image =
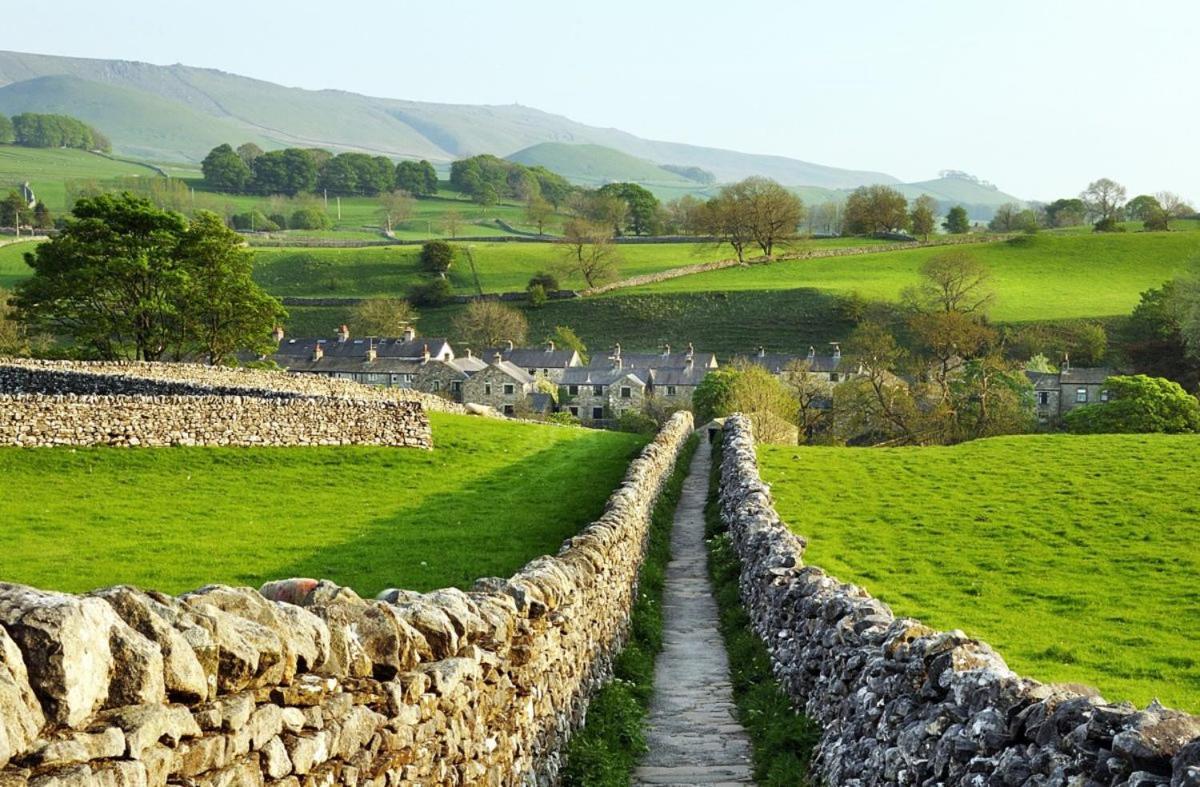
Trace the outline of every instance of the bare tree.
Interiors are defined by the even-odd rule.
[[[753,235],[746,211],[742,210],[735,195],[727,189],[723,189],[718,196],[710,200],[697,210],[697,219],[703,233],[716,238],[718,244],[728,243],[734,250],[739,262],[745,263],[745,248],[753,242]]]
[[[798,442],[803,443],[811,440],[816,432],[827,419],[831,410],[832,384],[812,373],[811,364],[807,361],[793,361],[786,365],[781,376],[785,384],[792,393],[797,405]]]
[[[1091,213],[1099,221],[1116,221],[1126,199],[1126,190],[1124,186],[1108,178],[1101,178],[1089,184],[1080,196]]]
[[[1181,218],[1189,216],[1195,213],[1195,209],[1179,195],[1175,193],[1167,191],[1158,192],[1155,196],[1162,208],[1170,218]]]
[[[413,325],[418,317],[416,310],[406,301],[401,299],[379,298],[364,300],[354,308],[350,320],[356,334],[367,336],[393,337],[402,335],[405,329]]]
[[[413,197],[405,190],[396,190],[381,194],[378,198],[379,205],[378,214],[384,222],[386,233],[390,236],[393,231],[394,225],[408,218],[411,214],[414,202]]]
[[[917,287],[905,290],[904,298],[909,305],[918,311],[929,312],[958,312],[966,314],[983,315],[994,299],[994,294],[990,288],[991,274],[989,268],[970,253],[962,250],[951,250],[929,258],[920,266],[921,282]]]
[[[564,275],[577,275],[583,278],[588,287],[596,287],[616,278],[618,271],[617,266],[619,259],[612,235],[607,225],[596,224],[580,218],[572,218],[565,223],[562,244],[565,250],[563,262],[560,267]]]
[[[462,215],[457,209],[451,208],[443,212],[441,224],[444,230],[451,238],[456,238],[459,229],[462,223]]]
[[[525,343],[528,333],[528,323],[524,315],[514,308],[493,300],[477,300],[468,305],[464,311],[454,318],[452,325],[456,342],[477,348],[498,346],[509,340],[519,345]]]

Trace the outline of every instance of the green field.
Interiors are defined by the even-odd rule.
[[[1062,236],[1044,235],[970,247],[970,252],[991,266],[997,298],[990,315],[999,321],[1019,321],[1099,317],[1127,314],[1137,303],[1141,292],[1188,269],[1190,261],[1200,256],[1200,235],[1189,232]],[[672,293],[762,291],[814,288],[829,293],[855,292],[869,299],[896,301],[903,289],[916,283],[921,262],[945,250],[934,248],[890,252],[851,257],[790,261],[728,269],[670,280],[631,291],[643,293]]]
[[[556,551],[561,542],[600,514],[604,502],[644,440],[629,434],[524,424],[434,413],[435,450],[347,447],[236,449],[198,448],[142,449],[0,449],[0,470],[15,493],[0,497],[0,575],[4,580],[75,592],[122,582],[177,593],[213,582],[257,586],[272,579],[296,576],[324,577],[368,595],[390,586],[422,590],[451,585],[466,588],[479,576],[508,576],[533,557]]]
[[[44,202],[53,214],[61,214],[67,210],[65,181],[74,179],[101,180],[132,176],[147,177],[159,177],[152,168],[141,164],[115,160],[80,150],[31,148],[9,145],[0,145],[0,189],[4,193],[26,181],[30,182],[37,197]]]
[[[861,584],[896,611],[941,629],[960,628],[993,644],[1016,671],[1042,680],[1097,685],[1107,699],[1145,703],[1156,697],[1170,706],[1200,712],[1200,658],[1194,645],[1200,636],[1200,514],[1195,485],[1200,476],[1200,438],[1192,436],[1077,436],[1055,435],[988,439],[952,447],[879,449],[759,447],[759,459],[783,520],[809,540],[806,560],[843,580]]]
[[[33,270],[24,263],[24,254],[34,248],[35,244],[31,242],[17,242],[0,244],[0,288],[11,289],[20,281],[30,276]]]

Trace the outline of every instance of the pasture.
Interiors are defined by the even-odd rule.
[[[759,461],[785,523],[809,540],[806,560],[845,581],[861,584],[901,615],[913,616],[941,630],[959,628],[994,645],[1016,671],[1044,681],[1094,684],[1111,701],[1130,700],[1143,705],[1153,698],[1183,710],[1200,711],[1200,657],[1194,647],[1200,632],[1200,509],[1194,490],[1200,474],[1200,438],[1192,436],[1083,435],[1001,437],[950,447],[878,449],[759,447]]]
[[[65,181],[70,180],[94,180],[98,181],[131,176],[156,178],[160,176],[149,166],[133,162],[112,159],[80,150],[32,148],[0,144],[0,196],[28,180],[38,198],[44,202],[53,214],[61,214],[67,210]]]
[[[22,491],[0,497],[0,578],[73,593],[120,582],[177,593],[214,582],[257,587],[267,580],[295,576],[325,577],[370,596],[389,586],[423,590],[447,586],[469,587],[478,576],[508,576],[533,557],[556,551],[561,542],[600,514],[604,501],[645,439],[627,434],[525,424],[433,413],[435,451],[363,447],[298,448],[40,449],[0,448],[0,467],[10,488]]]
[[[33,270],[24,261],[24,253],[34,250],[35,242],[6,242],[0,246],[0,288],[11,290],[18,283],[31,275]],[[9,241],[10,237],[5,236],[2,241]]]
[[[1185,271],[1200,257],[1200,235],[1190,232],[1070,235],[1041,235],[969,247],[970,252],[991,267],[996,298],[991,314],[994,319],[1007,322],[1116,316],[1129,313],[1138,301],[1141,292]],[[662,294],[669,293],[774,291],[809,288],[832,294],[855,293],[872,300],[897,301],[904,289],[917,283],[920,264],[945,249],[929,248],[848,257],[787,261],[733,268],[669,280],[624,292]]]

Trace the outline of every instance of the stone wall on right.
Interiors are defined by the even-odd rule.
[[[824,728],[814,759],[814,775],[822,784],[855,787],[871,785],[1000,785],[1018,787],[1151,787],[1200,787],[1200,718],[1153,703],[1142,711],[1127,703],[1110,705],[1088,686],[1044,684],[1014,673],[991,647],[958,631],[939,632],[913,619],[895,617],[888,607],[861,588],[841,582],[802,561],[806,540],[790,532],[776,513],[768,486],[760,479],[749,419],[739,415],[727,419],[724,433],[719,495],[721,515],[741,562],[740,595],[754,627],[770,651],[776,675],[797,706]]]

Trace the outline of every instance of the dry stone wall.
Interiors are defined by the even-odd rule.
[[[824,727],[814,764],[824,784],[857,787],[869,785],[998,785],[1018,787],[1200,786],[1200,718],[1154,705],[1140,711],[1129,704],[1109,704],[1087,687],[1043,684],[1013,673],[994,649],[957,631],[938,632],[912,619],[896,618],[888,607],[856,586],[843,583],[802,561],[805,539],[790,532],[776,514],[769,489],[760,479],[749,419],[738,415],[726,421],[719,493],[721,513],[741,562],[740,591],[744,606],[771,654],[775,673],[796,704]]]
[[[547,785],[556,782],[561,748],[584,715],[589,694],[611,675],[611,661],[624,642],[654,503],[693,425],[690,414],[675,415],[630,467],[599,518],[550,556],[534,559],[512,577],[480,579],[470,591],[447,589],[424,593],[390,589],[372,601],[325,581],[294,579],[269,583],[259,590],[213,585],[176,597],[124,586],[77,596],[0,583],[0,787],[56,787],[168,785],[312,787],[319,785]]]

